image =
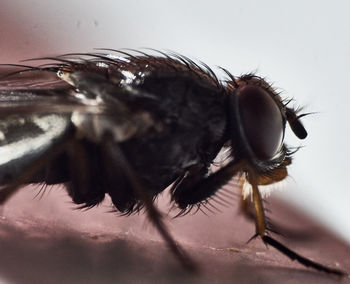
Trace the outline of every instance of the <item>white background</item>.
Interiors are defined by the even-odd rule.
[[[31,57],[55,55],[66,52],[78,52],[91,51],[96,47],[123,48],[153,47],[159,49],[170,49],[205,62],[211,66],[221,65],[236,75],[253,71],[269,80],[284,91],[284,96],[293,97],[299,105],[306,106],[306,111],[318,113],[302,119],[309,132],[309,137],[301,142],[288,133],[286,142],[295,146],[305,145],[296,155],[290,173],[293,179],[281,196],[325,223],[350,242],[350,224],[348,219],[350,215],[349,160],[349,104],[350,28],[349,6],[348,1],[165,1],[78,1],[0,0],[0,63],[11,63]]]

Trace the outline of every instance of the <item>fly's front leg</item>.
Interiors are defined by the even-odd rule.
[[[252,188],[253,202],[256,214],[255,218],[256,222],[256,235],[258,235],[263,238],[266,234],[267,236],[266,218],[262,200],[261,195],[258,188],[256,180],[255,181],[253,177],[254,182],[252,184]]]
[[[255,220],[256,226],[256,234],[251,238],[255,238],[256,236],[260,236],[265,244],[269,244],[270,245],[288,257],[292,260],[295,260],[305,266],[313,268],[317,270],[341,276],[346,275],[343,271],[336,269],[328,267],[313,261],[295,252],[284,245],[275,239],[270,236],[268,232],[266,218],[262,199],[258,187],[258,179],[255,173],[251,171],[248,171],[248,180],[252,186],[252,190],[253,202],[256,214]]]

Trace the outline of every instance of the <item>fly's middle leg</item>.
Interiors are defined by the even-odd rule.
[[[130,163],[120,147],[113,139],[112,135],[106,135],[104,140],[104,144],[105,150],[110,154],[110,158],[119,164],[119,169],[122,169],[123,173],[129,184],[130,184],[135,196],[142,202],[146,210],[148,217],[152,223],[156,228],[166,242],[168,246],[172,252],[178,259],[186,269],[194,272],[197,268],[195,264],[185,251],[178,246],[166,227],[162,218],[162,215],[153,203],[152,199],[149,195],[147,189],[140,180],[139,176]]]

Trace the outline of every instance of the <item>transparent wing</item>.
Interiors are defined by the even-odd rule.
[[[33,164],[66,138],[78,129],[80,135],[95,143],[101,142],[106,131],[112,134],[116,142],[121,142],[141,134],[154,124],[147,111],[134,109],[134,102],[128,102],[124,98],[135,94],[131,91],[123,90],[98,73],[84,72],[70,73],[70,81],[76,80],[74,85],[58,77],[55,72],[28,69],[31,71],[19,73],[7,71],[4,76],[0,77],[0,185],[11,181],[27,167]]]
[[[32,72],[13,74],[11,70],[3,71],[0,81],[0,184],[5,184],[13,180],[26,168],[48,153],[54,145],[61,142],[69,132],[71,128],[71,116],[73,111],[82,106],[69,98],[69,94],[71,87],[57,78],[54,73],[34,71]]]

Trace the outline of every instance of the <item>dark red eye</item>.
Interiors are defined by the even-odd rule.
[[[238,101],[239,113],[244,133],[247,140],[256,157],[261,160],[268,160],[274,157],[279,150],[283,141],[284,133],[284,124],[280,108],[271,96],[262,88],[258,86],[252,86],[247,85],[238,89]]]

